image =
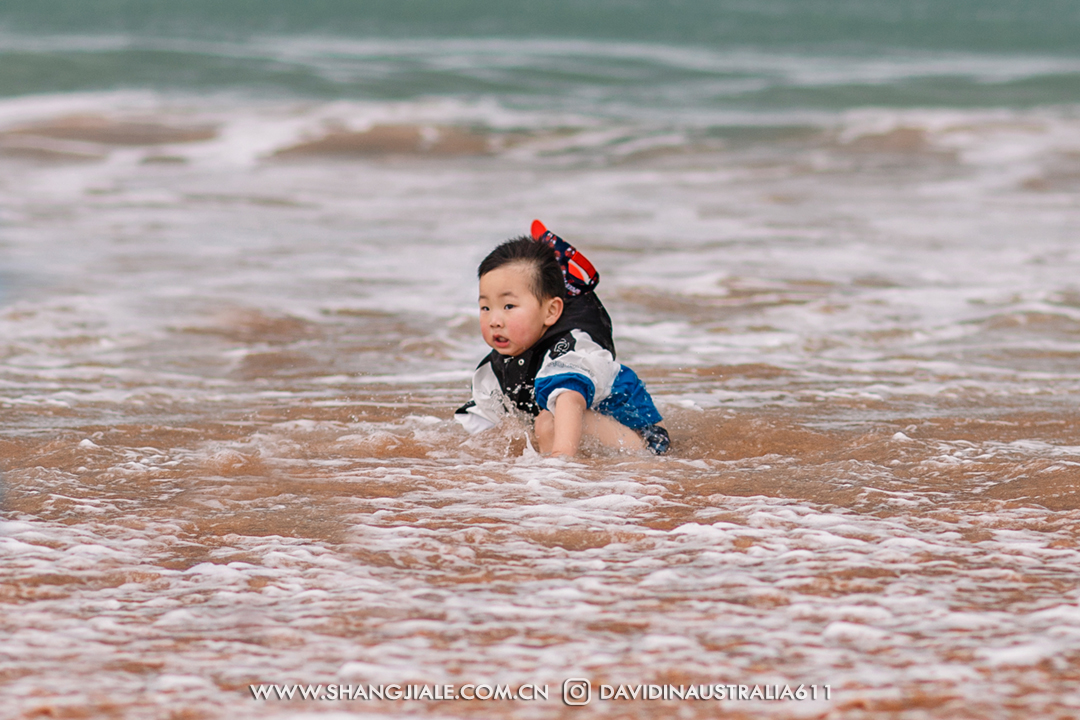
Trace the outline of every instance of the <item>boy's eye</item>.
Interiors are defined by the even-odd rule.
[[[509,310],[514,308],[516,306],[512,304],[506,304],[504,307],[504,309]]]

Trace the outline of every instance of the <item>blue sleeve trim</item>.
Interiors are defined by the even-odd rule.
[[[596,411],[612,417],[623,425],[636,430],[661,422],[662,418],[644,384],[630,368],[622,366],[613,386],[611,394],[598,405]]]
[[[585,398],[587,407],[591,407],[595,394],[595,387],[593,382],[585,376],[577,373],[564,373],[535,379],[535,398],[538,405],[541,409],[548,410],[547,404],[548,398],[553,391],[560,388],[576,391]]]

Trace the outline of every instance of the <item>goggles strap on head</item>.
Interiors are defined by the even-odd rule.
[[[576,296],[594,290],[599,281],[599,273],[582,253],[546,228],[540,220],[534,220],[531,227],[531,235],[534,240],[547,245],[552,248],[561,267],[568,295]]]

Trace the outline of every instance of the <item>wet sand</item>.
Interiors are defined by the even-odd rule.
[[[279,150],[272,156],[279,159],[372,157],[392,155],[457,156],[486,154],[490,152],[490,142],[485,136],[457,128],[426,128],[414,126],[388,126],[378,125],[366,131],[354,132],[343,130],[333,131],[322,137]]]

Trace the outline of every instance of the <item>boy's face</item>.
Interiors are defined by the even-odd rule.
[[[484,341],[499,353],[508,356],[517,356],[534,345],[549,327],[557,321],[563,310],[562,298],[539,299],[532,293],[533,270],[527,263],[516,262],[502,266],[483,275],[479,281],[480,326]]]

